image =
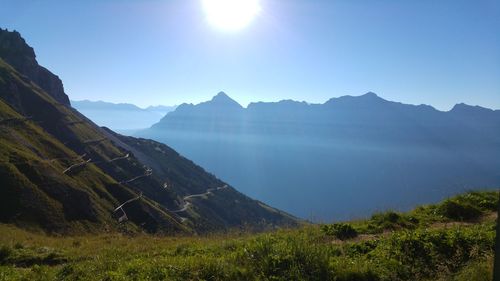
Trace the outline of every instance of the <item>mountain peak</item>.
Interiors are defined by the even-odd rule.
[[[225,92],[222,91],[220,92],[212,98],[212,101],[219,100],[229,100],[233,101],[232,100]]]
[[[218,105],[229,106],[237,106],[238,108],[242,108],[242,106],[237,102],[231,98],[225,93],[221,91],[216,95],[214,96],[210,102],[210,103],[214,103]]]
[[[34,50],[26,42],[18,32],[0,28],[0,58],[13,67],[18,72],[29,78],[56,100],[61,103],[69,106],[70,102],[68,96],[65,94],[62,82],[58,77],[45,68],[38,64]]]
[[[371,92],[367,92],[366,94],[360,96],[360,97],[373,98],[379,98],[379,97],[376,93],[369,91]]]

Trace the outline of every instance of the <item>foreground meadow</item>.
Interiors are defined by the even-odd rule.
[[[182,237],[160,237],[143,234],[131,236],[118,233],[69,237],[60,237],[27,231],[8,225],[0,225],[0,280],[470,280],[491,280],[498,194],[494,192],[470,192],[444,201],[435,205],[422,206],[408,213],[388,212],[374,214],[370,219],[327,225],[308,225],[295,229],[284,229],[255,235],[244,231],[234,231],[228,234]]]

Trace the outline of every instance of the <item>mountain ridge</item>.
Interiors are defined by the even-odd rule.
[[[57,233],[72,233],[118,231],[129,233],[147,232],[160,234],[187,233],[199,233],[211,231],[222,231],[247,224],[258,229],[298,224],[298,220],[277,210],[263,207],[261,203],[242,194],[229,185],[223,190],[198,198],[190,199],[190,206],[181,212],[177,210],[184,207],[186,195],[203,193],[226,184],[214,176],[165,145],[149,140],[122,136],[99,126],[66,103],[59,101],[27,76],[19,72],[0,57],[0,172],[0,222]],[[0,35],[0,46],[8,46],[2,39]]]
[[[262,102],[252,103],[246,108],[235,110],[222,110],[210,101],[188,106],[171,112],[150,128],[135,134],[168,144],[228,181],[242,188],[247,194],[301,217],[308,217],[312,213],[319,213],[322,219],[349,218],[350,210],[355,210],[352,215],[361,215],[385,208],[407,208],[433,200],[438,200],[469,188],[493,187],[500,185],[500,173],[493,168],[500,165],[500,161],[493,156],[500,154],[500,111],[460,104],[448,111],[440,111],[429,105],[415,105],[385,100],[372,92],[359,96],[344,96],[332,99],[322,104],[312,104],[288,100],[268,103]],[[356,197],[352,192],[363,192],[374,200],[366,200]],[[386,198],[378,194],[377,190],[391,195]]]
[[[476,105],[471,105],[461,102],[456,103],[453,107],[448,110],[440,110],[429,104],[415,104],[392,101],[386,99],[373,92],[368,92],[364,94],[356,96],[350,95],[345,95],[337,97],[333,97],[322,103],[311,103],[306,101],[302,101],[290,99],[281,99],[283,100],[269,102],[265,101],[257,101],[251,102],[245,107],[241,105],[236,101],[224,92],[220,92],[213,96],[210,100],[197,103],[183,103],[178,107],[189,108],[200,106],[220,105],[220,103],[232,103],[245,110],[259,106],[282,105],[288,104],[289,105],[301,105],[305,107],[310,106],[318,106],[330,104],[335,104],[341,102],[364,101],[364,102],[396,104],[406,106],[425,108],[434,110],[438,112],[449,112],[462,107],[490,110],[496,112],[500,112],[500,109],[494,109]]]
[[[328,128],[337,124],[351,123],[371,127],[386,127],[385,123],[389,123],[405,132],[403,121],[429,127],[433,134],[440,134],[438,130],[442,123],[449,127],[454,127],[455,133],[459,132],[458,127],[472,125],[457,118],[457,111],[473,113],[476,117],[480,114],[491,114],[491,116],[481,116],[481,118],[489,118],[496,122],[500,117],[500,110],[494,110],[481,107],[458,104],[448,111],[440,111],[429,105],[415,105],[385,100],[372,92],[359,96],[344,96],[330,99],[322,104],[313,104],[289,100],[284,100],[277,102],[264,102],[250,103],[246,108],[242,107],[223,92],[223,96],[217,95],[209,101],[193,104],[183,104],[173,111],[164,116],[158,123],[152,125],[150,129],[144,131],[166,129],[188,131],[192,128],[198,132],[206,131],[215,132],[226,131],[232,133],[259,133],[270,132],[271,128],[265,128],[265,124],[276,123],[273,127],[273,133],[285,133],[289,134],[298,133],[329,135],[336,137],[340,137],[345,134],[350,135],[351,131],[343,133],[339,131],[335,132]],[[306,125],[316,123],[321,124],[322,128]],[[223,100],[223,107],[218,100]],[[280,125],[283,121],[288,125]],[[475,137],[468,135],[468,139]],[[393,135],[398,133],[392,131]]]
[[[70,105],[69,97],[66,94],[61,79],[45,68],[39,65],[33,48],[29,46],[17,31],[9,32],[6,28],[5,30],[0,28],[0,57],[4,59],[9,64],[13,66],[20,73],[32,80],[56,100],[61,103],[66,105]]]

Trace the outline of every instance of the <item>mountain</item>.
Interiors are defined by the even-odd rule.
[[[170,106],[159,105],[155,106],[149,106],[144,110],[155,113],[161,116],[162,117],[166,115],[169,112],[173,111],[176,107],[177,106]]]
[[[160,120],[165,114],[175,109],[175,106],[151,106],[145,109],[140,108],[132,104],[122,103],[117,104],[101,101],[95,101],[84,100],[80,101],[71,101],[72,106],[99,125],[108,127],[121,132],[127,132],[131,130],[143,129],[149,127]]]
[[[28,45],[17,31],[9,32],[0,28],[0,57],[7,63],[16,69],[20,73],[35,83],[58,102],[68,106],[70,103],[68,96],[65,94],[62,82],[59,77],[53,74],[45,68],[39,65],[38,64],[34,50]]]
[[[224,92],[220,92],[209,101],[201,103],[196,105],[183,103],[174,111],[169,113],[169,121],[167,126],[173,129],[185,130],[204,131],[208,129],[220,132],[238,130],[241,121],[240,119],[244,111],[244,108],[224,93]],[[160,127],[167,123],[160,122],[152,126],[155,128]]]
[[[183,104],[174,111],[169,113],[150,129],[138,132],[139,136],[151,138],[169,145],[225,180],[241,188],[244,193],[298,216],[321,220],[349,219],[367,215],[374,211],[388,208],[406,210],[418,204],[433,202],[470,188],[499,186],[500,182],[500,157],[500,111],[458,103],[451,111],[440,111],[428,105],[411,105],[386,100],[371,92],[360,96],[345,96],[333,98],[322,104],[312,104],[290,100],[251,103],[245,109],[224,94],[219,94],[210,101],[194,105]]]
[[[21,72],[0,57],[0,222],[15,224],[22,227],[60,233],[72,233],[113,231],[163,233],[196,233],[216,230],[220,231],[245,225],[258,228],[298,224],[295,218],[244,195],[168,147],[155,141],[122,136],[106,128],[99,127],[57,95],[48,91],[39,84],[48,85],[56,76],[49,72],[44,76],[37,76],[37,83],[28,75],[42,68],[35,62]],[[32,48],[23,44],[18,33],[0,30],[0,44],[4,49],[3,54],[8,54],[9,61],[17,62],[34,56]],[[14,50],[7,50],[10,45]]]

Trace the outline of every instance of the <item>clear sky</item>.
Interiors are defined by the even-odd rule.
[[[199,0],[0,0],[0,27],[18,30],[36,51],[39,62],[60,76],[71,99],[84,99],[134,103],[141,106],[160,104],[170,105],[185,102],[195,103],[206,100],[222,90],[244,106],[252,101],[303,100],[315,103],[343,95],[359,95],[372,90],[386,99],[416,104],[426,103],[446,111],[459,102],[500,109],[500,0],[260,0],[261,10],[249,25],[238,31],[227,32],[210,25]]]

